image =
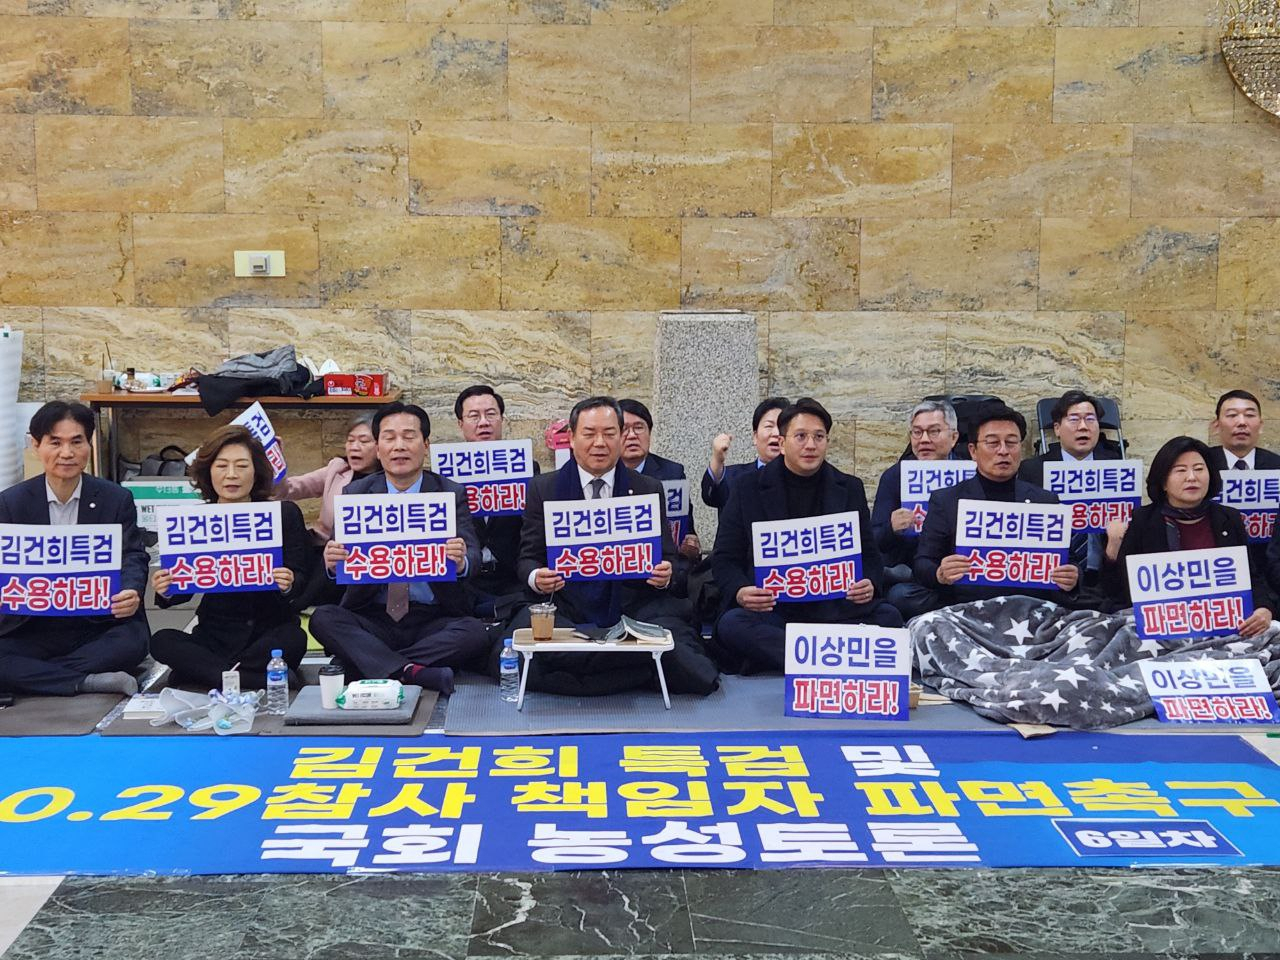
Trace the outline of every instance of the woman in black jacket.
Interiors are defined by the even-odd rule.
[[[211,689],[221,687],[221,673],[238,663],[244,689],[265,688],[267,664],[273,649],[280,649],[290,668],[296,670],[306,650],[306,637],[287,598],[303,589],[310,541],[300,509],[292,502],[280,502],[283,563],[271,571],[277,590],[204,594],[197,609],[198,622],[192,634],[174,629],[158,630],[151,638],[151,656],[172,669],[175,680]],[[244,426],[230,425],[217,429],[201,446],[188,472],[206,502],[215,503],[269,502],[273,495],[273,472],[260,443]],[[160,568],[151,575],[158,606],[165,608],[185,602],[187,596],[167,596],[173,579],[169,570]]]
[[[1167,442],[1151,461],[1147,478],[1147,491],[1151,504],[1135,508],[1129,522],[1115,521],[1108,525],[1102,583],[1109,596],[1123,607],[1131,604],[1126,559],[1133,555],[1221,547],[1248,546],[1248,539],[1240,512],[1213,501],[1221,488],[1221,476],[1209,467],[1210,451],[1205,443],[1183,435]],[[1238,627],[1241,637],[1252,637],[1264,631],[1272,622],[1273,599],[1268,588],[1265,573],[1251,558],[1250,567],[1254,612]]]

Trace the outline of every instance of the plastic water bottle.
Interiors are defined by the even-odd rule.
[[[274,649],[270,660],[267,666],[267,685],[266,712],[271,715],[285,715],[288,705],[288,686],[287,675],[288,667],[284,660],[280,649]]]
[[[507,702],[514,702],[518,701],[519,679],[519,658],[513,647],[513,638],[506,638],[500,658],[500,699]]]

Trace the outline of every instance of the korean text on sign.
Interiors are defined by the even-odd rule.
[[[470,514],[481,517],[516,516],[523,513],[528,481],[533,475],[532,440],[523,440],[436,444],[431,447],[432,470],[464,486],[467,493]]]
[[[241,414],[232,420],[233,424],[245,426],[262,444],[268,460],[273,470],[273,482],[278,483],[286,476],[287,470],[282,445],[260,402],[255,402]]]
[[[455,498],[453,492],[437,493],[373,494],[340,495],[334,498],[334,540],[346,548],[346,557],[336,568],[336,581],[341,584],[369,584],[420,581],[453,581],[457,579],[457,566],[446,554],[446,542],[456,535]]]
[[[140,480],[125,480],[120,484],[132,493],[137,511],[137,521],[140,528],[155,533],[157,529],[155,510],[157,506],[175,502],[200,502],[202,498],[189,479],[168,479],[152,477]]]
[[[1233,507],[1241,511],[1250,543],[1268,542],[1271,538],[1280,502],[1280,470],[1221,471],[1222,489],[1219,499],[1225,505]]]
[[[919,534],[926,516],[929,497],[934,491],[955,485],[974,476],[976,472],[976,463],[966,460],[926,461],[904,460],[899,462],[900,474],[900,499],[901,507],[912,511],[915,521],[913,526],[904,531],[905,535],[914,536]]]
[[[1256,660],[1224,660],[1204,659],[1177,661],[1139,661],[1139,667],[1159,720],[1172,723],[1211,723],[1215,724],[1280,723],[1280,714],[1273,691],[1260,662]]]
[[[785,715],[791,716],[897,720],[908,720],[910,663],[909,634],[905,629],[882,628],[871,625],[792,623],[787,625],[785,655]]]
[[[94,615],[111,613],[111,595],[119,592],[122,532],[119,524],[61,526],[0,524],[0,614],[27,615]]]
[[[1129,521],[1133,508],[1141,504],[1144,465],[1138,460],[1098,461],[1046,461],[1043,465],[1044,488],[1056,494],[1061,502],[1071,506],[1073,531],[1100,534],[1112,520]]]
[[[963,582],[996,586],[1052,588],[1051,574],[1054,568],[1067,564],[1071,534],[1072,513],[1069,505],[994,502],[961,499],[958,503],[956,534],[956,553],[968,557],[972,568]]]
[[[548,567],[569,581],[643,579],[652,575],[655,566],[662,561],[662,498],[655,494],[576,501],[550,501],[546,503],[544,517]]]
[[[756,586],[769,590],[780,603],[843,598],[862,576],[862,550],[859,512],[850,512],[790,520],[752,522],[752,535]]]
[[[666,480],[662,481],[667,519],[672,531],[673,542],[678,546],[686,535],[690,532],[690,524],[691,506],[689,496],[689,487],[687,479],[680,480]]]
[[[1242,546],[1133,555],[1127,558],[1127,572],[1138,634],[1143,639],[1173,639],[1220,636],[1236,633],[1242,623],[1253,612],[1251,580],[1248,563],[1248,548]]]
[[[259,591],[276,589],[272,571],[283,563],[280,503],[276,502],[230,504],[178,503],[159,506],[156,511],[160,566],[172,574],[172,593],[179,594]]]

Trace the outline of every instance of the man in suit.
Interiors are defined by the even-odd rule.
[[[702,478],[701,492],[703,503],[718,510],[723,508],[734,483],[742,477],[750,475],[753,469],[760,469],[777,457],[781,450],[781,437],[777,426],[778,414],[789,404],[785,397],[768,397],[760,402],[752,413],[753,439],[757,455],[753,463],[725,465],[725,459],[733,437],[729,434],[719,434],[713,439],[710,463]]]
[[[1264,425],[1258,397],[1244,390],[1231,390],[1218,397],[1212,428],[1218,436],[1222,444],[1210,448],[1209,468],[1214,471],[1230,469],[1280,469],[1280,455],[1257,445]]]
[[[1018,478],[1022,445],[1026,436],[1026,423],[1022,415],[1001,403],[990,403],[976,413],[974,427],[975,440],[968,447],[977,467],[977,475],[957,485],[932,492],[917,551],[914,569],[918,590],[928,593],[916,598],[918,609],[924,610],[1011,594],[1028,595],[1064,604],[1077,589],[1087,548],[1084,535],[1073,535],[1068,563],[1051,570],[1051,579],[1059,589],[1006,588],[959,583],[970,572],[970,558],[955,552],[957,519],[960,499],[1054,504],[1059,502],[1056,495]]]
[[[916,518],[912,511],[903,507],[901,499],[901,466],[899,461],[890,466],[880,478],[872,513],[871,528],[884,562],[886,598],[907,620],[918,613],[911,602],[914,580],[913,569],[918,536],[907,533],[914,528]],[[948,401],[924,400],[912,410],[909,419],[910,454],[903,457],[923,461],[952,460],[954,448],[959,437],[956,411]]]
[[[736,482],[722,511],[711,563],[725,606],[716,627],[717,642],[747,671],[783,669],[786,625],[790,622],[873,623],[891,628],[903,625],[896,608],[877,598],[881,588],[882,564],[871,526],[864,486],[859,478],[843,473],[825,461],[832,420],[825,408],[813,398],[801,398],[782,410],[777,421],[782,439],[782,455]],[[777,603],[771,591],[755,585],[752,528],[754,522],[815,517],[852,511],[858,511],[862,533],[862,578],[848,590],[845,599]]]
[[[111,616],[22,617],[0,614],[0,692],[61,696],[97,692],[131,695],[138,691],[132,672],[146,656],[150,633],[142,601],[148,573],[148,561],[131,493],[119,486],[84,473],[91,454],[94,416],[84,404],[51,401],[38,410],[29,424],[35,451],[45,469],[43,475],[23,481],[0,493],[0,523],[53,525],[120,524],[122,536],[121,589],[111,597]]]
[[[1119,445],[1103,438],[1101,433],[1102,405],[1096,398],[1080,390],[1069,390],[1062,395],[1051,410],[1052,429],[1059,442],[1050,445],[1047,453],[1022,461],[1018,473],[1019,478],[1035,486],[1044,487],[1044,463],[1049,462],[1112,460],[1124,459]],[[1092,589],[1098,582],[1106,547],[1106,533],[1087,535],[1087,553],[1084,571],[1084,584]]]
[[[472,517],[481,546],[481,564],[467,582],[473,597],[475,615],[487,620],[502,619],[509,615],[523,596],[524,589],[516,570],[522,521],[521,516]],[[485,442],[503,439],[505,404],[502,396],[486,385],[478,384],[464,389],[455,400],[454,411],[464,442]],[[539,469],[535,460],[534,473]]]
[[[647,580],[567,581],[547,565],[544,505],[549,501],[596,499],[655,494],[662,500],[662,483],[621,464],[623,412],[614,398],[599,396],[580,401],[570,413],[573,458],[555,473],[538,476],[530,483],[522,531],[519,573],[534,595],[549,596],[557,606],[556,625],[612,626],[624,614],[671,630],[676,647],[662,656],[664,671],[671,691],[707,694],[716,688],[718,673],[691,624],[689,603],[669,594],[675,551],[663,508],[662,523],[662,558]],[[599,695],[657,684],[650,658],[619,653],[541,654],[530,663],[528,688],[572,695]],[[528,609],[518,612],[510,625],[512,630],[530,625]]]
[[[453,582],[422,582],[348,586],[339,605],[319,606],[312,615],[309,629],[325,650],[346,665],[348,679],[390,678],[449,694],[453,689],[454,669],[481,665],[488,645],[484,624],[472,615],[473,602],[461,581]],[[421,407],[396,401],[382,405],[373,416],[372,427],[383,472],[350,483],[344,494],[452,493],[455,498],[455,536],[447,541],[447,554],[457,565],[460,579],[479,566],[481,553],[463,487],[426,469],[429,451],[430,419]],[[345,546],[332,540],[325,547],[324,560],[331,576],[346,554]]]

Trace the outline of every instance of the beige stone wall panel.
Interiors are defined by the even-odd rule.
[[[1220,309],[1271,310],[1280,309],[1280,270],[1277,266],[1277,252],[1280,248],[1280,218],[1244,218],[1222,222],[1216,307]]]
[[[592,0],[407,0],[407,19],[436,22],[523,24],[587,24],[590,19]]]
[[[859,124],[779,125],[774,125],[773,214],[780,217],[907,217],[946,216],[950,213],[952,156],[951,131],[946,125]]]
[[[1133,216],[1222,216],[1227,217],[1280,216],[1280,127],[1246,124],[1220,124],[1138,125],[1134,132]]]
[[[234,16],[241,19],[276,20],[338,21],[403,21],[406,17],[406,0],[292,0],[233,0]]]
[[[912,26],[945,25],[955,23],[957,0],[916,0],[910,3],[899,0],[775,0],[775,23],[782,25],[804,25],[818,23],[841,22],[853,23],[860,26]]]
[[[35,119],[29,116],[0,116],[0,209],[11,210],[34,210],[37,205],[36,174]]]
[[[748,24],[771,24],[774,18],[774,0],[589,0],[592,24],[691,25]]]
[[[129,215],[110,213],[0,212],[0,305],[111,306],[131,304],[134,297],[133,238]]]
[[[961,26],[1023,26],[1030,25],[1092,27],[1137,25],[1139,15],[1140,0],[958,0],[957,24]],[[1151,0],[1141,3],[1144,8]]]
[[[596,311],[591,314],[591,393],[634,398],[648,405],[653,403],[653,366],[659,312],[618,312]]]
[[[30,12],[37,15],[115,18],[178,19],[184,20],[218,19],[223,16],[223,0],[28,0]]]
[[[39,307],[0,307],[0,326],[6,325],[23,333],[23,349],[18,398],[18,402],[43,402],[46,398],[45,372],[46,366],[44,347],[42,311]]]
[[[88,114],[123,114],[131,112],[129,21],[119,19],[91,19],[17,16],[0,18],[0,112]]]
[[[1139,26],[1174,26],[1217,27],[1219,12],[1219,0],[1141,0]]]
[[[228,311],[229,353],[236,355],[267,350],[289,342],[320,364],[331,357],[343,371],[387,372],[396,387],[407,389],[412,387],[411,321],[408,310],[340,309],[297,310],[262,308],[258,309],[233,309]]]

